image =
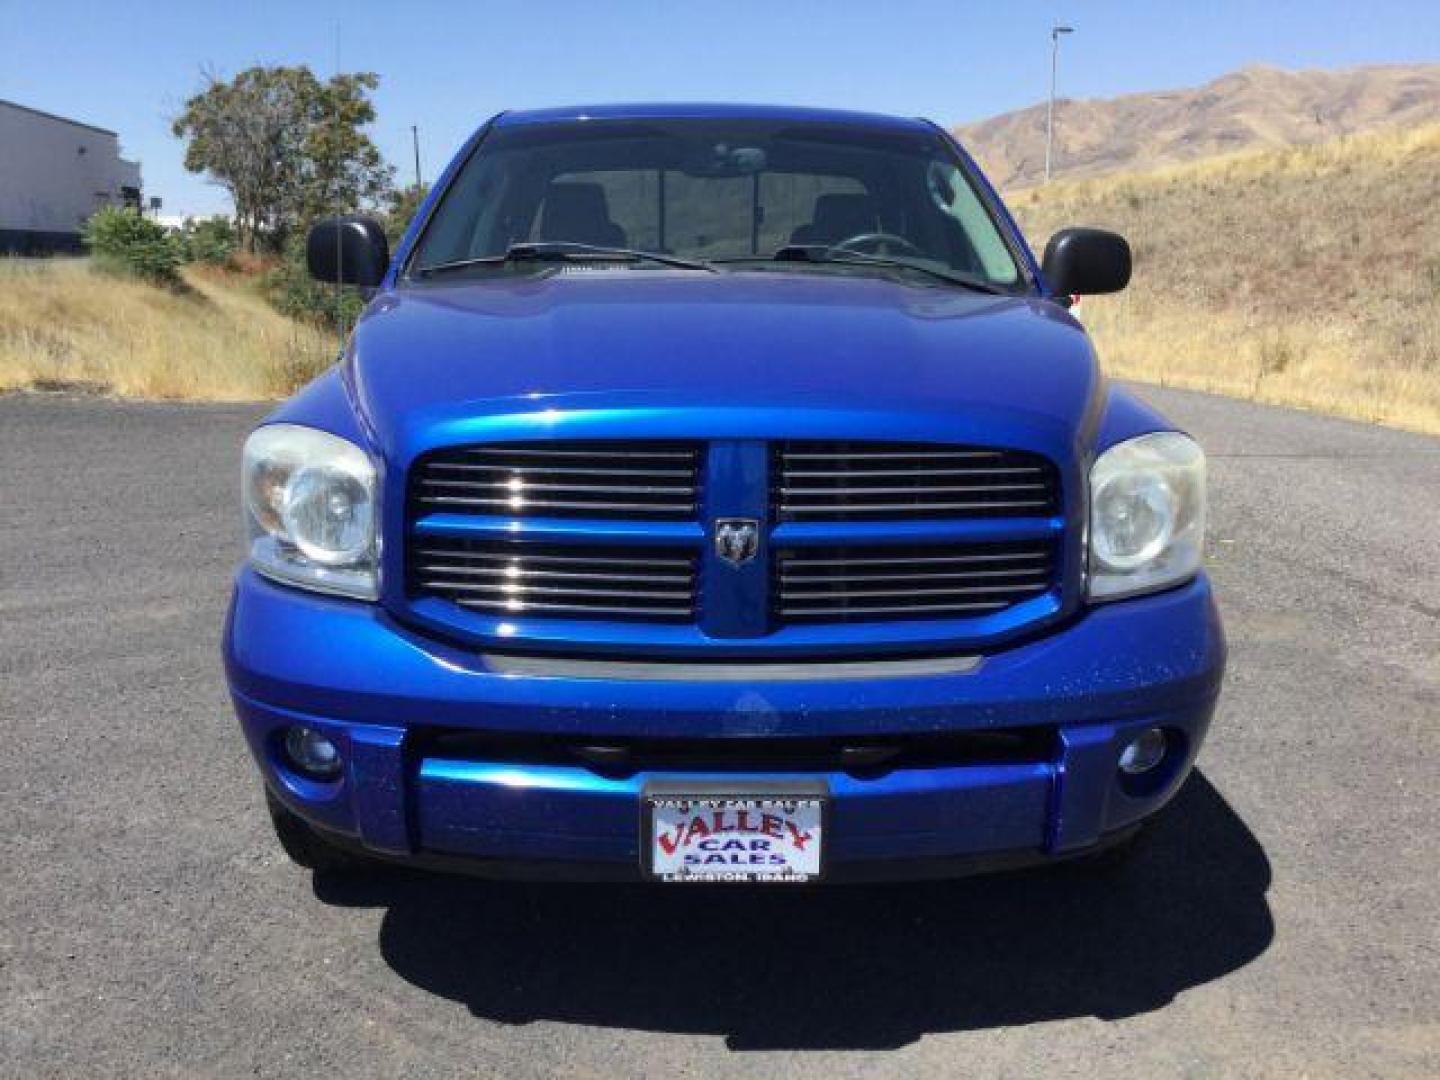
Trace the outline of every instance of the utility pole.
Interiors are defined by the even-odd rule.
[[[415,185],[418,194],[422,186],[419,143],[418,136],[418,125],[412,125],[412,139],[414,155],[414,163]]]
[[[1045,182],[1051,180],[1053,147],[1054,115],[1058,61],[1058,51],[1060,36],[1073,33],[1075,28],[1067,25],[1054,24],[1051,29],[1052,47],[1052,62],[1051,66],[1049,100],[1047,113],[1045,160]]]

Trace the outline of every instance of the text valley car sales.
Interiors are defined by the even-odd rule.
[[[661,798],[652,799],[652,871],[666,881],[805,881],[819,875],[823,801],[818,798]]]

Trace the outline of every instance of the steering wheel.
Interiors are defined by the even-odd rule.
[[[869,253],[878,254],[882,252],[892,254],[908,254],[924,257],[924,252],[903,236],[887,232],[878,231],[858,234],[828,246],[827,251],[850,251],[862,254],[867,253],[864,248],[874,248]]]

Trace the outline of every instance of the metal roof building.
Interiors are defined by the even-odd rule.
[[[80,250],[80,229],[87,218],[102,206],[131,206],[141,208],[140,164],[121,158],[117,133],[0,99],[0,252],[29,254]]]

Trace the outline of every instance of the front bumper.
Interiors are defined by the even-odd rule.
[[[1053,730],[1052,751],[1042,759],[820,774],[831,797],[826,874],[844,878],[912,876],[1065,857],[1125,833],[1169,801],[1188,773],[1208,727],[1223,672],[1226,646],[1205,577],[1168,593],[1101,606],[1039,639],[984,657],[967,670],[907,671],[876,678],[717,680],[601,676],[586,667],[528,669],[414,634],[378,606],[326,598],[271,584],[246,569],[237,581],[225,634],[225,658],[236,712],[267,783],[284,804],[318,829],[387,857],[465,869],[572,877],[630,877],[640,874],[640,795],[645,784],[677,773],[608,774],[582,765],[427,756],[421,734],[439,727],[497,734],[629,738],[871,737],[1041,727]],[[339,780],[322,784],[290,772],[278,751],[282,731],[297,723],[322,731],[339,746],[347,767]],[[1115,763],[1133,736],[1152,725],[1168,729],[1180,750],[1145,784],[1122,783]],[[744,785],[778,778],[775,773],[725,773]]]

